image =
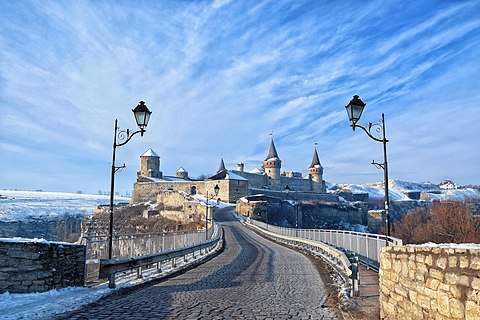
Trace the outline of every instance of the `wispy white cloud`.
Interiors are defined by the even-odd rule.
[[[402,50],[406,42],[407,43],[416,42],[420,39],[430,38],[434,33],[432,31],[448,24],[449,20],[454,20],[458,18],[459,14],[466,11],[471,10],[476,6],[473,2],[465,2],[436,12],[432,11],[433,16],[430,17],[427,12],[423,13],[426,19],[417,24],[413,24],[418,20],[414,16],[412,20],[406,22],[414,22],[409,25],[401,32],[388,38],[377,50],[381,55],[393,50]]]
[[[114,119],[118,118],[121,128],[135,128],[131,110],[141,99],[154,111],[147,133],[117,151],[119,161],[129,166],[117,179],[120,190],[129,190],[134,180],[140,154],[151,146],[161,155],[163,171],[172,172],[182,165],[193,175],[215,171],[222,151],[228,164],[242,161],[253,167],[260,165],[268,149],[269,133],[272,129],[286,169],[304,171],[310,160],[314,141],[318,141],[320,154],[327,179],[342,182],[360,182],[382,176],[368,165],[371,156],[381,159],[381,149],[358,132],[352,133],[343,108],[353,94],[359,94],[368,104],[364,119],[378,119],[382,111],[387,114],[391,137],[392,171],[413,178],[422,171],[426,179],[438,180],[445,172],[424,169],[412,170],[412,151],[425,158],[438,157],[459,144],[472,152],[456,159],[473,169],[474,140],[468,138],[457,144],[460,135],[424,135],[410,143],[416,131],[434,132],[438,127],[431,121],[406,121],[410,117],[422,118],[419,114],[434,118],[428,106],[433,104],[442,110],[435,121],[444,120],[452,103],[462,107],[449,123],[472,133],[474,106],[467,103],[479,92],[473,81],[477,76],[468,69],[479,63],[480,21],[473,12],[480,8],[477,2],[441,3],[426,1],[401,5],[381,1],[355,2],[267,1],[256,4],[246,2],[224,1],[157,3],[64,2],[43,1],[39,2],[1,2],[0,7],[0,26],[4,31],[0,36],[0,146],[3,156],[1,165],[11,171],[33,176],[42,171],[38,179],[22,179],[22,186],[9,176],[0,176],[0,187],[65,188],[55,183],[62,174],[75,172],[76,189],[107,189]],[[463,169],[451,170],[451,178],[474,183]],[[14,156],[29,153],[39,154],[18,164]],[[441,96],[447,103],[435,103],[433,97],[451,87],[456,88]],[[443,149],[435,146],[444,138]],[[471,113],[465,118],[460,110]]]

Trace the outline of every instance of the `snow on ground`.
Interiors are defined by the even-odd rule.
[[[109,196],[85,194],[79,194],[55,192],[21,191],[13,190],[0,190],[0,195],[3,197],[0,201],[0,221],[6,222],[23,221],[34,219],[54,220],[61,218],[66,215],[86,215],[93,214],[94,205],[99,204],[109,204]],[[121,197],[115,197],[115,202],[129,202],[131,198]]]
[[[438,200],[463,201],[470,198],[480,199],[480,191],[473,189],[442,189],[437,185],[427,182],[413,182],[398,180],[389,180],[389,194],[391,202],[392,201],[412,200],[405,194],[409,192],[426,192],[431,200]],[[349,190],[353,193],[368,193],[370,198],[384,198],[384,182],[376,182],[378,183],[364,184],[346,184],[332,185],[331,189],[335,187],[344,190]]]
[[[14,294],[6,293],[0,294],[0,313],[3,320],[15,320],[26,319],[30,320],[39,319],[52,319],[53,315],[74,310],[80,307],[96,300],[110,293],[110,290],[105,286],[97,286],[99,287],[87,288],[72,287],[59,290],[51,290],[47,292],[26,294]]]

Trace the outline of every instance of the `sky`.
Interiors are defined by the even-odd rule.
[[[437,183],[448,178],[460,185],[480,183],[478,128],[480,121],[480,1],[312,1],[308,0],[286,1],[44,1],[0,1],[0,189],[21,189],[95,193],[109,190],[114,124],[117,118],[122,129],[137,130],[132,110],[142,99],[153,113],[144,136],[136,135],[124,146],[117,148],[116,165],[126,164],[126,168],[116,174],[115,189],[121,193],[131,192],[139,166],[139,156],[150,147],[161,157],[161,171],[170,176],[182,165],[192,177],[215,173],[223,156],[227,169],[236,169],[237,162],[243,162],[247,171],[260,167],[267,154],[272,132],[283,170],[307,173],[316,142],[326,181],[336,183],[363,183],[383,181],[383,172],[371,165],[371,161],[383,162],[383,144],[371,140],[359,129],[352,133],[344,107],[356,93],[367,105],[359,124],[377,123],[385,113],[389,174],[392,179]]]

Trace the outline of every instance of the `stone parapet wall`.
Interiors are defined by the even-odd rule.
[[[13,293],[21,293],[42,292],[54,289],[59,289],[71,286],[83,286],[85,279],[85,246],[77,245],[66,243],[38,242],[25,240],[16,242],[4,239],[0,240],[0,293],[8,292]]]
[[[469,320],[480,319],[480,245],[448,246],[433,246],[415,246],[387,247],[382,250],[380,264],[380,291],[381,319],[416,319],[465,319]]]

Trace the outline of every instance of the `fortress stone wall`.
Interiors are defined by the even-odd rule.
[[[329,193],[302,192],[290,191],[288,195],[284,190],[280,191],[265,189],[250,189],[249,191],[251,195],[262,194],[270,197],[274,197],[279,198],[283,200],[294,200],[298,199],[300,201],[305,201],[314,200],[328,202],[339,202],[339,198],[338,195]]]
[[[291,177],[281,176],[280,178],[281,190],[282,190],[288,185],[291,190],[306,191],[313,191],[314,189],[314,184],[318,183],[314,183],[311,179],[295,178]]]
[[[200,186],[203,183],[199,181],[171,182],[166,182],[162,181],[160,182],[138,182],[134,184],[132,197],[131,204],[150,202],[156,202],[157,196],[161,193],[165,191],[171,190],[175,190],[182,191],[190,195],[193,186],[196,190],[201,189]]]
[[[156,202],[158,196],[165,192],[176,190],[189,195],[200,194],[207,196],[208,191],[208,198],[214,201],[221,198],[221,201],[233,203],[248,193],[248,180],[233,180],[225,179],[223,180],[187,181],[179,181],[137,182],[134,184],[131,204],[135,204],[149,202]],[[214,189],[217,184],[220,189],[219,194],[215,197]]]
[[[245,172],[243,171],[231,170],[231,172],[240,176],[248,180],[248,184],[249,188],[260,188],[267,187],[268,185],[268,176],[265,174],[261,174]]]
[[[480,246],[471,249],[459,247],[455,248],[446,245],[442,247],[411,246],[393,247],[387,247],[382,250],[380,264],[380,290],[381,318],[385,320],[420,319],[464,319],[469,320],[480,319]]]

